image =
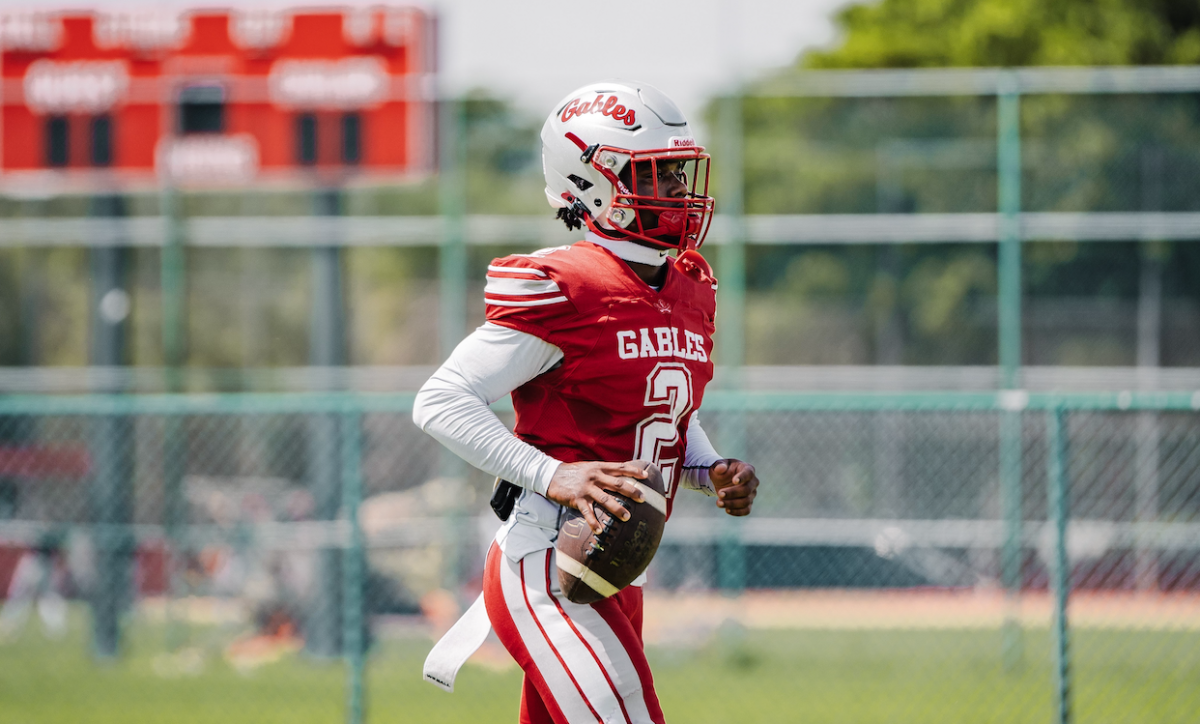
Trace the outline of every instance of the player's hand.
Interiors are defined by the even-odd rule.
[[[622,521],[628,520],[630,514],[612,493],[618,493],[637,502],[645,502],[641,493],[633,484],[621,478],[646,479],[647,473],[631,462],[618,463],[594,461],[561,464],[554,473],[547,489],[546,497],[555,502],[578,510],[593,531],[598,534],[603,531],[603,526],[597,518],[592,505],[597,504]]]
[[[717,506],[724,509],[727,514],[734,516],[744,516],[750,513],[759,483],[754,466],[743,461],[732,459],[725,459],[713,464],[709,469],[709,476],[717,492]]]

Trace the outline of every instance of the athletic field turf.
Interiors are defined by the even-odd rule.
[[[1012,722],[1046,723],[1053,715],[1050,639],[1046,627],[1025,629],[1023,662],[1009,673],[1000,664],[1000,630],[750,629],[729,625],[649,650],[667,720],[681,724],[910,722],[914,724]],[[345,670],[340,662],[316,662],[296,653],[241,673],[227,663],[215,633],[192,629],[192,647],[172,655],[164,654],[162,627],[133,627],[127,654],[112,665],[95,665],[86,652],[82,621],[77,618],[68,639],[49,643],[33,625],[16,640],[0,645],[0,724],[140,724],[144,723],[285,724],[344,722]],[[1076,681],[1074,694],[1076,722],[1194,724],[1200,711],[1200,631],[1128,631],[1084,628],[1074,632],[1072,642]],[[410,723],[515,723],[520,674],[496,655],[492,667],[470,663],[459,677],[456,694],[447,694],[420,680],[420,666],[431,642],[411,636],[382,641],[373,652],[368,668],[368,721],[380,724]]]

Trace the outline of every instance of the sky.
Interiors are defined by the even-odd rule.
[[[831,16],[847,0],[685,0],[679,3],[652,0],[609,0],[603,3],[554,0],[511,0],[507,2],[483,2],[479,0],[441,0],[436,5],[445,24],[443,57],[446,82],[456,88],[480,86],[501,95],[510,95],[519,105],[543,113],[577,87],[606,78],[619,77],[646,81],[670,95],[687,115],[694,117],[705,100],[734,85],[738,77],[752,77],[793,62],[803,49],[830,43],[836,38]]]
[[[689,117],[696,118],[705,100],[733,86],[739,78],[752,78],[793,62],[802,50],[829,44],[837,38],[831,16],[851,0],[607,0],[598,3],[575,0],[430,0],[409,3],[393,0],[390,5],[416,4],[437,11],[440,25],[442,81],[451,93],[479,87],[536,115],[546,114],[555,103],[576,88],[595,81],[617,77],[648,82],[669,94]],[[215,7],[221,3],[141,0],[0,0],[0,10],[70,8],[138,9],[156,7]],[[272,7],[308,5],[368,5],[381,3],[356,1],[336,3],[262,1],[240,4]]]

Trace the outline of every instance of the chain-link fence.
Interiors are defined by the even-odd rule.
[[[887,366],[1196,367],[1200,364],[1199,212],[1200,68],[967,69],[802,73],[748,85],[692,115],[711,153],[719,214],[704,249],[721,279],[723,328],[718,359],[723,365],[849,367]],[[496,100],[470,97],[442,102],[443,175],[382,187],[362,180],[322,188],[307,177],[289,189],[136,189],[117,195],[103,184],[0,197],[0,364],[31,370],[3,385],[6,389],[96,391],[105,380],[61,380],[63,366],[133,366],[145,371],[128,390],[173,391],[161,367],[182,367],[185,391],[305,390],[298,367],[323,365],[315,349],[321,315],[342,321],[340,362],[357,368],[435,365],[482,315],[479,290],[492,257],[577,241],[545,204],[536,137],[541,123]],[[108,360],[90,341],[119,325],[126,344]],[[126,311],[118,324],[99,315],[100,302],[115,288],[109,311]],[[333,256],[344,285],[318,282]],[[997,374],[975,388],[1010,386]]]
[[[705,423],[721,450],[754,461],[764,482],[752,517],[727,519],[703,495],[681,494],[648,585],[646,635],[668,717],[688,721],[1046,721],[1060,707],[1076,709],[1079,722],[1191,722],[1200,698],[1200,394],[1044,395],[1034,394],[712,394],[705,400]],[[200,699],[180,720],[339,721],[508,721],[516,708],[489,703],[493,688],[517,690],[511,664],[487,646],[452,697],[419,684],[419,658],[479,588],[483,554],[498,523],[485,511],[489,481],[449,459],[410,420],[411,395],[10,398],[0,399],[0,584],[9,594],[0,615],[0,663],[20,652],[27,668],[80,655],[145,663],[147,681],[137,681],[138,664],[78,673],[83,691],[105,679],[108,694],[171,690]],[[744,679],[752,698],[734,706],[697,675]],[[47,720],[25,696],[12,701],[27,720]],[[130,702],[97,694],[93,706],[127,707]],[[173,716],[169,707],[147,710],[147,721]],[[323,662],[345,660],[345,674]]]
[[[1161,722],[1191,722],[1200,708],[1200,398],[1147,391],[1200,389],[1200,216],[1197,212],[1198,67],[828,72],[776,78],[714,102],[707,115],[719,214],[704,250],[721,279],[717,390],[707,394],[703,419],[722,452],[756,462],[765,483],[751,519],[725,518],[701,495],[682,496],[649,577],[646,635],[660,695],[671,722],[1046,722]],[[123,190],[104,182],[20,191],[0,200],[0,393],[379,390],[389,395],[0,397],[0,723],[36,721],[512,721],[520,677],[504,651],[485,644],[450,697],[419,681],[421,658],[478,589],[484,549],[498,524],[485,507],[491,482],[447,455],[409,422],[410,394],[482,314],[483,273],[492,257],[577,240],[544,207],[534,122],[487,98],[440,103],[440,175],[394,186]],[[813,390],[943,390],[939,393],[805,394]],[[1044,390],[1142,390],[1138,393],[1048,396]]]

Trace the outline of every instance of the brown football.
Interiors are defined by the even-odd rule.
[[[646,569],[657,550],[665,527],[666,515],[665,485],[659,467],[646,461],[632,461],[648,472],[646,480],[629,479],[641,486],[645,502],[637,503],[621,495],[615,495],[630,514],[629,521],[620,521],[599,505],[593,507],[596,517],[604,527],[603,532],[595,535],[579,511],[568,509],[560,526],[556,544],[556,556],[559,583],[564,596],[576,604],[590,604],[611,596],[631,583]]]

